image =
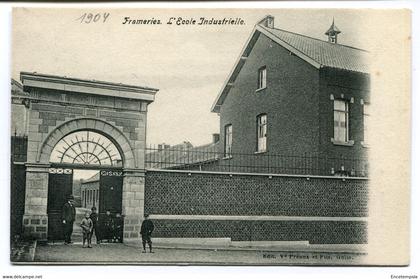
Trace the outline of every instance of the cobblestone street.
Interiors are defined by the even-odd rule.
[[[313,252],[283,251],[285,252],[273,251],[243,250],[197,249],[189,249],[157,248],[153,254],[149,253],[142,253],[139,247],[122,244],[106,243],[107,244],[93,245],[93,249],[82,248],[82,245],[77,243],[70,245],[56,244],[38,245],[35,256],[35,262],[66,263],[81,263],[92,264],[96,263],[135,264],[151,263],[184,264],[217,264],[236,265],[240,264],[277,265],[281,264],[285,265],[292,264],[318,264],[323,265],[334,264],[347,265],[356,264],[362,260],[363,255],[355,253]]]

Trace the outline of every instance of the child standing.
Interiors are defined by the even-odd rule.
[[[149,214],[145,214],[144,216],[145,220],[142,222],[140,234],[142,235],[142,241],[143,249],[142,253],[146,253],[146,243],[147,243],[149,247],[150,253],[153,253],[152,248],[152,244],[151,235],[154,229],[154,225],[152,221],[149,218]]]
[[[91,219],[93,223],[92,235],[93,237],[93,233],[95,233],[96,239],[96,243],[99,244],[100,244],[100,237],[98,228],[99,226],[98,219],[98,215],[96,211],[96,207],[92,207],[91,210],[92,211],[90,215],[90,219]]]
[[[114,223],[114,219],[112,215],[110,210],[106,210],[106,213],[104,217],[103,216],[104,232],[104,237],[102,238],[107,239],[108,244],[109,243],[112,242],[113,238]]]
[[[86,247],[91,248],[92,248],[91,244],[92,232],[93,227],[93,223],[88,212],[86,212],[85,216],[82,220],[80,225],[82,229],[83,233],[83,248],[86,248],[85,244],[87,239],[88,246]]]

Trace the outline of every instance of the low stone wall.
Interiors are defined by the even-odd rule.
[[[145,212],[151,214],[156,226],[155,237],[227,237],[240,241],[308,241],[312,243],[367,243],[367,227],[366,220],[368,209],[368,180],[355,178],[319,177],[264,175],[170,171],[147,171],[145,179]]]
[[[24,229],[23,233],[26,238],[41,239],[47,239],[48,223],[48,217],[45,213],[45,215],[24,215],[23,218],[23,223]]]

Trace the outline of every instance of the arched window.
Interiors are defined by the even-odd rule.
[[[56,145],[51,153],[50,162],[55,163],[64,163],[88,165],[99,165],[120,166],[122,163],[121,155],[114,143],[104,136],[98,133],[90,131],[78,131],[70,134],[62,138]]]

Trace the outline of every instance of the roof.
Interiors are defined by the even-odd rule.
[[[195,147],[193,147],[189,142],[177,145],[157,151],[146,153],[145,158],[146,168],[151,169],[167,169],[182,168],[187,166],[203,164],[215,161],[220,158],[218,151],[218,142],[203,145]]]
[[[95,182],[99,181],[100,177],[100,173],[98,171],[96,174],[87,179],[82,181],[81,184],[92,183],[90,182]]]
[[[256,25],[242,52],[224,85],[212,107],[212,112],[219,112],[221,107],[237,76],[245,63],[247,58],[251,52],[253,47],[261,34],[263,34],[275,42],[318,69],[326,67],[365,74],[369,74],[368,59],[369,53],[365,50],[345,45],[333,43],[314,38],[307,36],[276,28],[271,28],[264,25],[262,21]]]
[[[344,45],[332,43],[283,30],[274,28],[273,29],[262,27],[268,32],[272,34],[280,40],[320,65],[320,66],[334,68],[351,71],[365,73],[369,72],[367,61],[368,56],[368,52],[364,50]]]

